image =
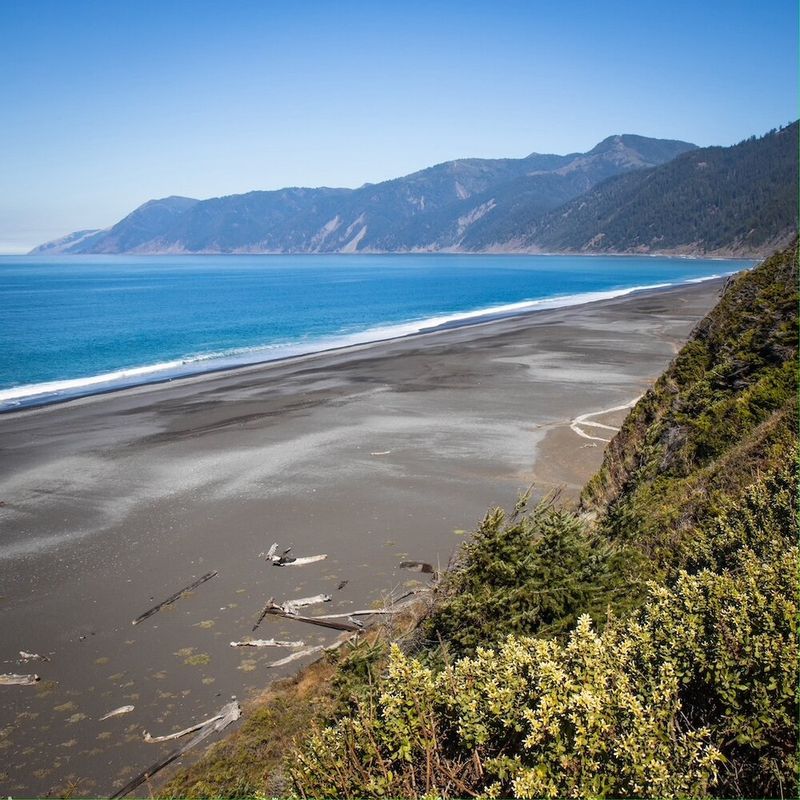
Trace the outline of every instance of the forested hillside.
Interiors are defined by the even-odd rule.
[[[796,481],[797,243],[729,283],[719,304],[699,326],[671,366],[632,411],[584,493],[582,510],[563,509],[547,498],[530,510],[524,497],[510,514],[491,509],[435,592],[432,609],[410,635],[388,649],[379,635],[316,665],[282,692],[274,693],[243,730],[165,788],[166,796],[241,796],[293,792],[303,797],[510,797],[789,797],[797,793],[797,506]]]
[[[754,252],[787,244],[797,230],[798,142],[798,122],[774,131],[758,139],[753,137],[730,148],[710,147],[686,152],[665,165],[612,178],[532,224],[517,237],[521,246],[535,246],[546,250],[600,252],[651,252],[734,253]]]

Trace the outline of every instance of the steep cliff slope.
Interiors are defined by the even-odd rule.
[[[796,240],[791,247],[769,258],[757,268],[732,278],[718,306],[703,320],[671,366],[630,413],[621,430],[608,447],[601,470],[584,489],[582,504],[600,514],[600,525],[610,540],[636,542],[660,567],[686,565],[698,547],[697,526],[713,517],[723,498],[736,496],[763,471],[792,452],[797,437],[797,363],[798,253]]]
[[[409,655],[394,647],[378,683],[354,698],[352,710],[302,738],[286,767],[301,796],[330,797],[440,795],[627,797],[787,797],[797,792],[797,473],[797,244],[736,278],[664,375],[633,410],[583,497],[595,521],[546,505],[528,512],[522,503],[509,518],[497,509],[489,513],[456,567],[441,583],[436,607]]]

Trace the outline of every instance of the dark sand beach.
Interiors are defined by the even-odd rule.
[[[273,670],[266,665],[291,651],[230,647],[229,642],[247,638],[263,603],[328,592],[333,600],[308,612],[332,613],[367,607],[426,578],[397,568],[406,557],[443,565],[490,505],[512,506],[518,491],[535,482],[538,494],[557,486],[571,499],[601,462],[604,443],[626,413],[619,408],[643,393],[671,359],[696,323],[718,301],[721,279],[291,360],[131,390],[0,416],[0,672],[40,674],[35,686],[0,686],[0,790],[4,795],[33,796],[62,791],[73,781],[75,795],[104,796],[169,750],[173,743],[145,744],[142,731],[163,735],[208,718],[235,694],[242,702],[304,662]],[[333,641],[337,633],[267,617],[256,635],[316,643]],[[274,540],[298,555],[329,554],[324,561],[297,568],[274,568],[258,557]],[[133,618],[211,569],[218,576],[135,627]],[[45,655],[50,661],[18,663],[20,650]],[[132,712],[100,722],[106,712],[129,703]]]

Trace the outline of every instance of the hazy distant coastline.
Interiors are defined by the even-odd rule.
[[[32,254],[371,254],[403,253],[562,254],[647,254],[758,258],[789,242],[797,227],[797,123],[729,147],[698,148],[691,143],[625,134],[608,137],[586,153],[559,155],[534,153],[522,159],[463,159],[443,163],[397,179],[355,188],[293,188],[252,192],[202,200],[175,195],[147,202],[108,229],[83,229],[34,248]]]

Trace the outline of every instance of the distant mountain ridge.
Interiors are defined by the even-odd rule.
[[[288,188],[200,200],[175,196],[148,201],[109,229],[80,231],[34,248],[33,254],[131,253],[135,254],[469,252],[669,253],[727,255],[760,255],[786,244],[797,231],[798,122],[729,147],[698,148],[688,142],[647,138],[630,134],[610,136],[587,152],[562,155],[533,153],[522,159],[464,159],[441,163],[403,177],[357,188]]]
[[[663,163],[696,146],[682,141],[652,139],[631,134],[609,137],[588,152],[559,155],[534,153],[522,159],[465,159],[446,162],[403,177],[354,189],[320,188],[289,188],[201,200],[174,196],[147,202],[109,229],[76,233],[39,246],[32,253],[258,253],[366,252],[480,249],[485,241],[501,241],[510,227],[526,225],[614,175]]]

